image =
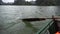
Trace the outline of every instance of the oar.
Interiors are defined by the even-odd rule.
[[[60,19],[60,18],[55,18],[53,15],[52,18],[26,18],[21,20],[26,21],[40,21],[48,19]]]

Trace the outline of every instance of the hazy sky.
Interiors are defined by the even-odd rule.
[[[9,2],[13,3],[15,1],[13,0],[1,0],[5,3],[11,3]]]
[[[24,0],[29,2],[32,1],[37,1],[35,0]]]

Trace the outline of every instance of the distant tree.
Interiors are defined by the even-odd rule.
[[[0,6],[2,4],[2,0],[0,0]]]
[[[37,5],[56,5],[56,0],[38,0],[36,1]]]
[[[23,0],[16,0],[14,4],[19,5],[21,5],[25,3]]]

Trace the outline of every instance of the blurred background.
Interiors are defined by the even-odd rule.
[[[45,6],[48,5],[46,6],[55,5],[59,5],[59,2],[60,0],[0,0],[0,5],[38,5]]]
[[[56,23],[51,19],[47,19],[43,21],[38,21],[30,22],[29,21],[27,25],[25,21],[24,23],[21,19],[28,18],[41,18],[42,17],[51,18],[53,14],[55,16],[60,16],[60,5],[59,7],[60,3],[60,0],[0,0],[0,34],[53,34],[59,31],[60,31],[60,22],[56,22]],[[30,25],[31,23],[31,27]],[[25,7],[25,5],[26,5],[26,6]],[[57,7],[57,5],[58,5],[58,6]]]

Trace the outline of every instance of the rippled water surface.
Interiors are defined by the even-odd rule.
[[[32,25],[30,28],[26,23],[19,19],[28,18],[34,18],[47,17],[52,17],[50,16],[55,15],[56,10],[57,12],[58,7],[54,6],[0,6],[0,34],[35,34],[36,32],[35,33],[34,29],[37,31],[42,28],[42,27],[46,25],[45,21],[46,22],[50,21],[48,20],[42,21],[30,22]],[[30,25],[30,24],[29,23],[29,25]],[[26,25],[27,25],[27,26],[26,27]],[[36,29],[37,29],[38,30],[36,30]]]

